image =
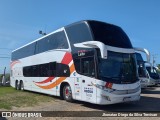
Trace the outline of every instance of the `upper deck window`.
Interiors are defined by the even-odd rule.
[[[12,61],[27,57],[40,53],[55,49],[67,49],[69,48],[66,36],[64,32],[65,31],[59,31],[61,32],[57,32],[50,35],[39,40],[24,47],[17,50],[12,53],[12,58],[11,56]]]
[[[79,43],[87,41],[91,41],[93,40],[91,32],[87,24],[84,23],[86,22],[78,22],[80,23],[76,23],[72,25],[70,25],[65,28],[69,39],[72,51],[74,53],[81,49],[82,48],[78,48],[74,47],[74,46],[75,43]]]
[[[21,58],[27,57],[33,55],[34,55],[35,49],[35,47],[36,43],[32,43],[32,44],[26,46],[18,50],[13,52],[11,58],[12,61],[17,60]]]
[[[128,48],[132,48],[132,45],[128,37],[125,33],[120,27],[113,25],[101,22],[93,21],[88,21],[89,24],[92,31],[92,32],[94,39],[94,40],[102,42],[106,45],[113,46],[113,47]]]
[[[36,53],[41,53],[49,50],[56,49],[67,49],[69,48],[68,44],[64,31],[61,31],[50,35],[46,37],[41,40],[40,39],[37,43],[36,49]]]

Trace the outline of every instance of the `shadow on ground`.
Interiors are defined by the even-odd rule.
[[[124,112],[122,111],[126,112],[130,112],[128,111],[135,112],[133,111],[137,112],[148,111],[152,112],[150,111],[157,112],[155,111],[159,112],[160,110],[160,98],[146,97],[142,96],[140,100],[140,101],[126,103],[122,103],[109,105],[98,105],[85,102],[76,101],[73,103],[79,104],[83,105],[82,106],[94,109],[96,110],[94,111],[99,110],[108,111],[115,112],[113,111],[117,112],[119,111]]]

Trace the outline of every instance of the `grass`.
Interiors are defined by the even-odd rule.
[[[4,109],[11,110],[13,106],[14,107],[19,107],[34,106],[39,104],[43,102],[48,102],[54,99],[53,98],[53,97],[41,94],[35,93],[24,91],[15,90],[14,88],[10,87],[0,87],[0,109]]]

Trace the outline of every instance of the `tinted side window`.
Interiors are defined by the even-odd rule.
[[[47,64],[43,64],[39,65],[40,70],[39,68],[40,72],[40,77],[45,77],[50,76],[49,73],[50,68],[48,62]]]
[[[52,63],[49,63],[50,68],[49,71],[49,76],[53,77],[56,76],[56,64],[58,63],[54,62],[50,62]]]
[[[68,49],[68,44],[64,31],[60,31],[62,32],[58,32],[53,34],[49,37],[49,50],[54,49]]]
[[[47,37],[42,39],[38,41],[37,40],[36,53],[41,53],[47,51],[48,51],[49,43],[49,37]]]
[[[69,66],[64,64],[53,62],[50,63],[42,64],[30,66],[23,67],[23,75],[26,77],[69,77],[70,75],[70,71]]]
[[[35,47],[36,43],[33,43],[20,49],[12,53],[12,58],[11,56],[12,61],[20,59],[26,57],[33,55],[34,55],[35,51]]]
[[[81,61],[81,72],[83,75],[90,76],[94,77],[95,75],[95,68],[94,57],[89,57],[85,58],[82,58]]]
[[[60,77],[69,77],[70,75],[70,71],[69,66],[65,64],[57,63],[56,67],[57,75],[55,76]]]
[[[80,73],[80,59],[76,58],[74,60],[74,64],[76,71],[76,72]]]
[[[38,77],[39,75],[39,65],[33,65],[35,66],[31,66],[31,71],[32,71],[30,76],[33,77]]]
[[[26,77],[31,77],[32,71],[32,67],[30,66],[26,66],[28,67],[23,67],[23,75]]]
[[[46,37],[42,39],[37,42],[36,51],[36,53],[41,53],[49,50],[56,49],[68,49],[68,44],[64,31],[60,31],[62,32],[59,32],[52,34],[51,35]]]
[[[146,70],[143,62],[138,61],[137,63],[138,67],[138,71],[139,77],[146,77]]]
[[[89,28],[84,22],[82,22],[72,25],[68,26],[65,28],[70,42],[73,54],[74,53],[76,52],[80,49],[75,47],[72,45],[76,43],[86,42],[84,41],[89,41],[93,40],[92,37],[92,36],[91,32]]]
[[[44,52],[49,50],[56,49],[67,49],[69,48],[66,36],[65,35],[64,31],[62,31],[52,34],[51,35],[41,39],[41,40],[38,41],[31,44],[16,51],[12,53],[12,58],[11,56],[12,61],[26,57],[36,54]]]
[[[35,65],[33,66],[28,66],[23,68],[23,75],[26,77],[38,77],[39,75],[39,66]]]

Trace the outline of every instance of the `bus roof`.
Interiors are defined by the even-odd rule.
[[[109,26],[113,26],[119,28],[121,28],[117,26],[109,23],[99,21],[95,20],[80,20],[82,21],[75,22],[60,28],[59,29],[48,34],[37,39],[33,41],[18,48],[12,51],[13,52],[18,50],[26,46],[31,44],[44,38],[52,34],[63,30],[64,29],[68,28],[80,23],[84,23],[88,26],[90,26],[91,22],[102,23],[103,23]],[[89,29],[90,29],[90,28],[89,27]],[[91,29],[91,31],[92,31],[92,30]]]

